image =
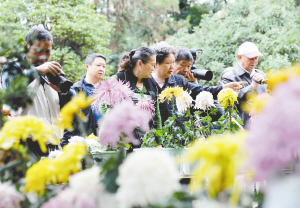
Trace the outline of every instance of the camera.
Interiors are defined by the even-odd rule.
[[[212,71],[203,69],[197,69],[193,64],[191,68],[191,73],[193,74],[195,78],[204,80],[208,81],[212,80],[213,76],[213,75]],[[197,55],[202,55],[203,51],[200,49],[190,49],[190,51],[193,57],[194,61],[194,63],[197,57]]]
[[[50,82],[55,85],[60,89],[62,93],[67,93],[70,89],[73,84],[72,82],[65,78],[66,74],[62,71],[59,75],[55,76],[50,73],[46,73],[48,80],[45,80],[45,77],[41,77],[49,84],[49,82]]]

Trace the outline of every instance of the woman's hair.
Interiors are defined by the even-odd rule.
[[[160,64],[164,61],[165,58],[171,54],[173,54],[175,57],[176,59],[177,53],[177,52],[175,48],[167,43],[163,41],[160,42],[155,44],[154,44],[152,48],[155,50],[156,54],[156,62]]]
[[[118,64],[118,72],[125,71],[124,64],[126,61],[130,60],[129,54],[131,53],[127,52],[124,52],[122,55],[120,60]]]
[[[142,47],[139,48],[135,50],[133,50],[129,52],[125,52],[122,57],[119,63],[119,71],[124,71],[133,70],[138,60],[140,60],[145,64],[147,63],[151,56],[156,55],[155,51],[152,49],[151,48],[142,46]]]
[[[188,48],[181,46],[180,46],[176,48],[177,50],[177,56],[175,61],[178,62],[181,60],[185,60],[184,59],[188,61],[192,61],[192,62],[194,61],[193,58],[192,54]]]

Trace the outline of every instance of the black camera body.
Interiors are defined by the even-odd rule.
[[[49,81],[50,82],[55,85],[60,89],[62,93],[67,93],[70,89],[73,84],[70,80],[66,79],[65,76],[66,76],[64,72],[61,72],[59,75],[55,76],[50,73],[46,73],[46,75]]]
[[[197,69],[193,64],[191,68],[191,73],[193,74],[195,78],[204,80],[208,81],[212,80],[213,76],[213,75],[212,71],[204,69]],[[197,55],[202,55],[202,52],[204,52],[200,49],[190,49],[190,51],[193,57],[195,63],[196,57],[197,59]]]

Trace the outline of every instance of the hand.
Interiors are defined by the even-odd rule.
[[[36,67],[40,74],[43,74],[50,73],[54,76],[58,75],[62,72],[60,68],[61,68],[61,65],[58,63],[54,61],[50,62],[47,62],[37,67]]]
[[[252,79],[252,82],[251,83],[253,90],[256,90],[259,84],[260,83],[256,83],[259,82],[261,82],[264,78],[262,74],[255,74]],[[253,80],[254,78],[257,82],[255,82],[255,81]]]
[[[192,73],[189,71],[188,71],[185,76],[186,79],[191,82],[194,82],[196,79],[193,74],[194,73]]]
[[[242,82],[231,82],[223,85],[223,89],[230,88],[237,92],[239,92],[239,90],[243,87],[242,84],[248,84],[248,82],[244,81],[240,81]]]
[[[55,85],[50,82],[49,81],[49,86],[55,90],[55,91],[60,92],[62,91]]]
[[[161,148],[162,148],[162,145],[160,144],[156,147]]]

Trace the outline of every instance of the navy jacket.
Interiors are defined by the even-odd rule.
[[[88,135],[92,133],[95,133],[93,134],[97,135],[97,129],[98,127],[95,121],[94,115],[92,110],[91,106],[90,106],[85,109],[81,110],[88,119],[87,122],[83,122],[83,124]],[[75,118],[72,124],[74,128],[74,130],[72,131],[68,131],[67,128],[64,132],[64,136],[63,136],[61,145],[63,146],[69,143],[68,141],[71,137],[76,136],[81,136],[82,134],[78,126],[78,122]],[[77,93],[81,91],[88,95],[88,91],[84,83],[84,81],[85,75],[80,81],[75,83],[71,88],[73,90]]]

